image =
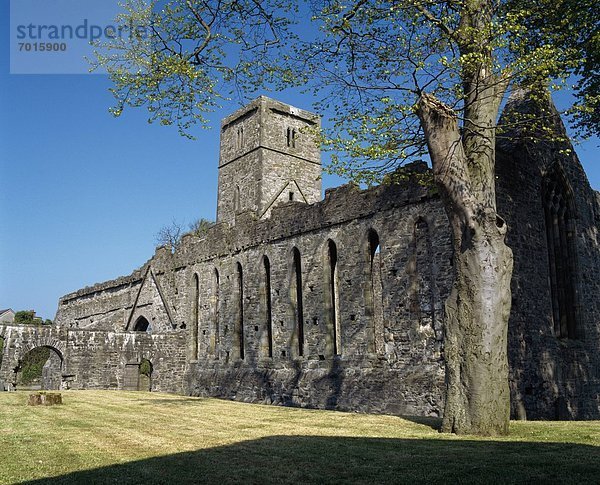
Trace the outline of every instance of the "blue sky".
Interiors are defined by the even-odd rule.
[[[1,1],[0,20],[2,47],[0,53],[0,215],[0,308],[35,309],[43,318],[54,318],[59,297],[82,287],[130,273],[153,255],[155,233],[173,220],[188,222],[200,217],[214,220],[216,207],[219,120],[239,106],[230,102],[210,117],[213,130],[198,130],[197,140],[191,141],[179,136],[176,129],[147,124],[144,110],[127,110],[116,120],[107,111],[112,102],[108,79],[102,75],[9,75],[9,2]],[[576,148],[594,187],[600,189],[597,139]],[[310,109],[312,98],[295,92],[267,94],[302,108]],[[324,187],[340,185],[341,179],[324,176]]]

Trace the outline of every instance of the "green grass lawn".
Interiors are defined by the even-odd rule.
[[[512,422],[509,437],[488,439],[442,435],[435,430],[436,422],[395,417],[276,407],[154,393],[103,391],[63,391],[64,406],[26,407],[27,392],[0,393],[0,484],[33,481],[40,483],[165,483],[420,483],[600,483],[600,422]]]

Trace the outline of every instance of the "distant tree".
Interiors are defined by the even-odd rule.
[[[14,322],[16,324],[34,324],[38,325],[43,323],[41,318],[35,316],[35,311],[31,310],[26,311],[18,311],[15,313]]]
[[[200,237],[205,235],[208,232],[209,228],[213,226],[216,222],[202,218],[200,218],[189,224],[189,228],[191,233]]]
[[[140,364],[139,369],[139,374],[144,375],[150,377],[152,373],[152,365],[147,359],[143,359]]]
[[[183,225],[174,219],[173,219],[170,225],[166,225],[159,229],[155,236],[155,242],[157,246],[167,246],[173,250],[177,248],[181,240],[181,238],[184,232],[183,229]]]
[[[52,325],[54,322],[50,319],[46,319],[43,323],[43,325]]]
[[[188,231],[184,231],[185,225],[173,219],[170,225],[164,226],[155,234],[155,243],[159,246],[167,246],[173,250],[177,248],[181,242],[182,237],[186,234],[193,234],[199,237],[203,236],[214,223],[215,222],[202,218],[200,218],[188,224]]]

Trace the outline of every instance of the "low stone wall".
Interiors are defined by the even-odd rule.
[[[183,379],[186,363],[186,332],[178,331],[167,334],[142,334],[131,332],[112,332],[77,330],[69,330],[68,360],[63,371],[66,386],[73,389],[124,389],[124,368],[128,365],[138,365],[145,359],[151,362],[153,370],[151,382],[153,391],[183,393]]]
[[[186,393],[196,396],[209,396],[249,402],[315,408],[405,415],[440,416],[443,409],[444,373],[442,362],[409,366],[395,367],[376,359],[350,360],[336,358],[329,362],[317,361],[298,361],[287,364],[250,366],[239,363],[232,365],[202,362],[191,366],[186,382]]]

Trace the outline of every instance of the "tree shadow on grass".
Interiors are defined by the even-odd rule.
[[[362,438],[293,436],[275,436],[230,445],[152,458],[28,482],[35,484],[101,484],[108,483],[131,484],[244,483],[344,483],[573,483],[597,483],[600,479],[600,448],[594,446],[559,443],[520,443],[496,441]]]
[[[441,429],[442,422],[442,418],[434,417],[417,416],[407,415],[401,415],[400,417],[405,420],[410,421],[414,423],[430,427],[432,429],[438,431]]]

